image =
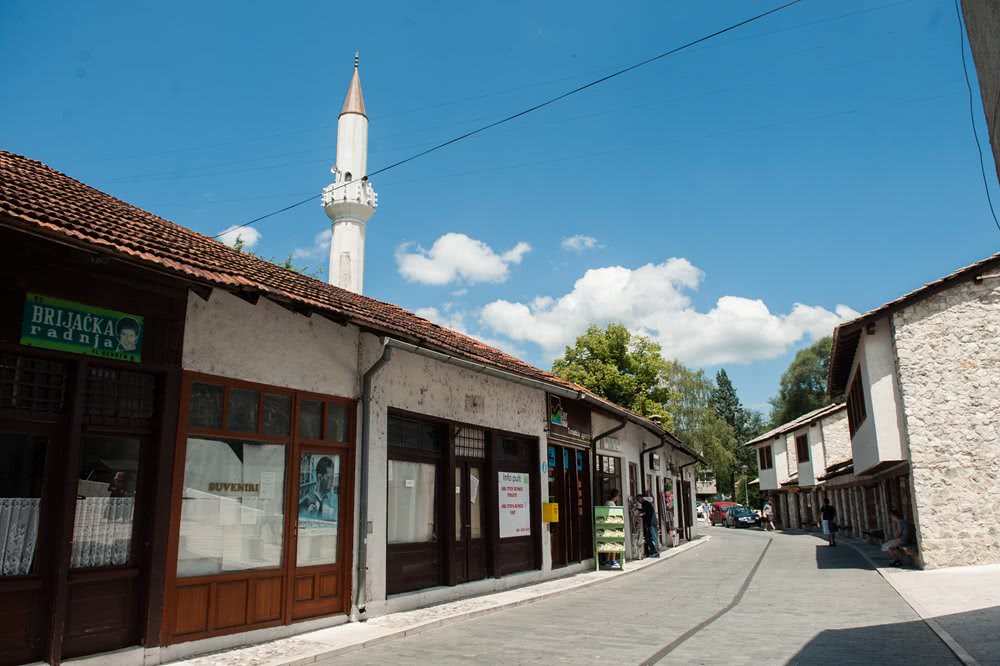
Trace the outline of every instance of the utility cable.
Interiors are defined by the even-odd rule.
[[[792,0],[787,3],[704,36],[614,72],[551,98],[533,106],[458,136],[381,168],[365,176],[364,180],[400,166],[451,145],[472,137],[488,130],[549,106],[559,101],[644,66],[736,29],[754,22],[799,3],[803,0]],[[322,192],[275,211],[266,214],[231,228],[211,237],[216,238],[290,210],[321,197]],[[344,187],[351,183],[346,183],[332,187],[330,191]]]
[[[974,107],[974,94],[971,86],[969,74],[965,56],[965,27],[960,7],[959,0],[954,0],[960,36],[960,48],[962,63],[962,67],[968,92],[970,120],[974,138],[979,157],[980,168],[988,205],[996,226],[1000,231],[1000,221],[993,206],[983,153],[982,147],[976,126]]]

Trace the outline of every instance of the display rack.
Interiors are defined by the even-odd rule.
[[[625,518],[624,507],[594,507],[594,549],[595,569],[600,570],[602,557],[611,554],[623,569],[624,568],[625,556]]]

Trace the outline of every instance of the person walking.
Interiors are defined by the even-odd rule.
[[[773,520],[773,509],[769,501],[764,503],[763,512],[763,518],[761,522],[762,527],[766,532],[769,528],[772,532],[776,529]]]
[[[829,499],[825,499],[820,511],[821,524],[824,535],[828,537],[828,544],[831,548],[836,546],[835,536],[836,526],[835,522],[836,518],[836,510],[831,504]]]

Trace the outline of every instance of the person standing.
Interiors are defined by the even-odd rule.
[[[656,513],[651,498],[647,492],[641,499],[640,511],[642,515],[646,555],[650,557],[657,558],[660,556],[656,523]]]
[[[831,548],[836,546],[835,537],[836,523],[835,525],[836,515],[836,510],[831,504],[829,499],[825,499],[820,511],[821,524],[824,535],[828,537],[828,544]]]
[[[769,501],[764,504],[763,511],[763,517],[761,524],[765,531],[769,529],[774,532],[775,526],[773,520],[773,509]]]
[[[620,501],[620,492],[615,488],[610,490],[610,497],[605,503],[605,507],[616,507],[618,506],[617,502]],[[621,568],[621,564],[617,561],[616,556],[612,553],[602,553],[601,556],[607,558],[605,561],[605,565],[610,568]]]

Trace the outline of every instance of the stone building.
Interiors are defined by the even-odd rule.
[[[835,328],[828,386],[831,395],[846,395],[852,453],[852,474],[859,487],[854,493],[864,495],[861,531],[878,538],[892,531],[888,513],[895,508],[914,524],[920,562],[927,568],[1000,562],[1000,379],[1000,253],[955,272]],[[843,470],[831,470],[831,478],[844,477]]]

